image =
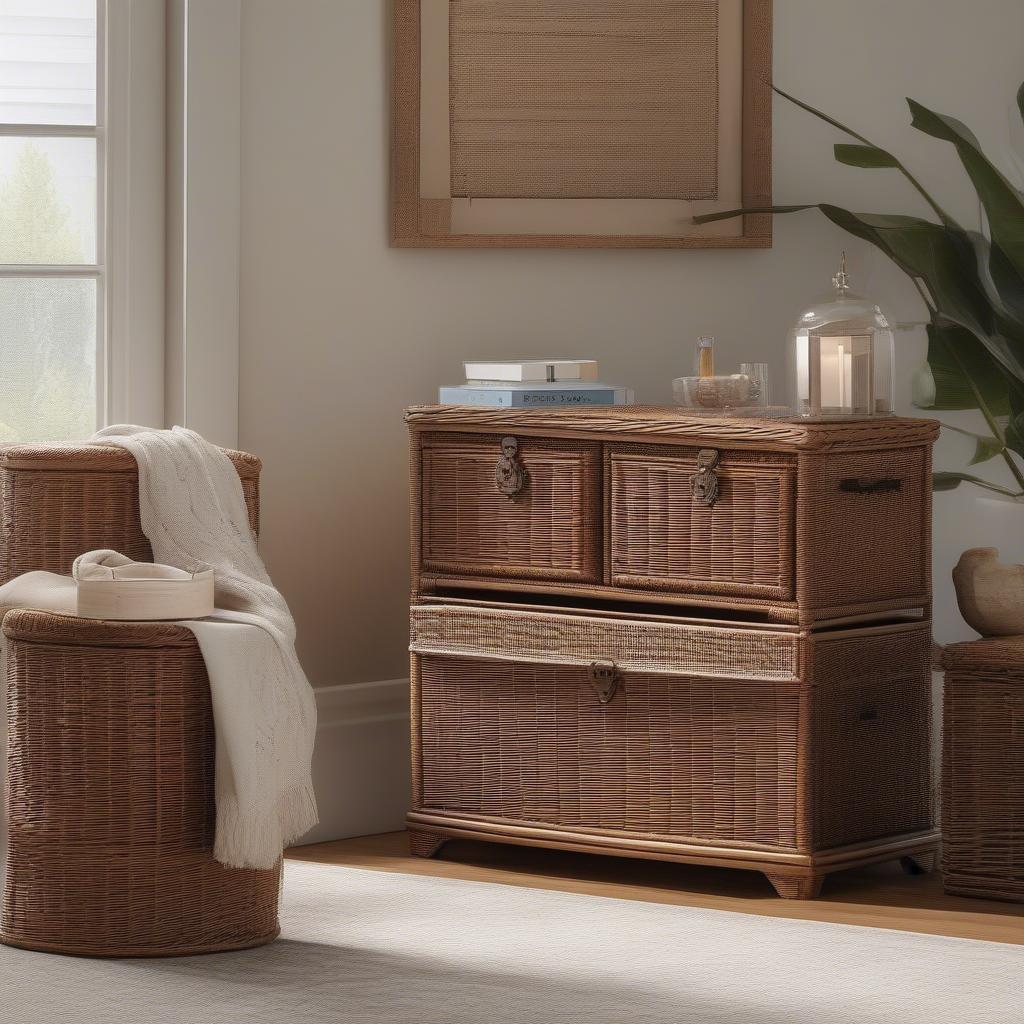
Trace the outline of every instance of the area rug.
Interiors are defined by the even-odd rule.
[[[563,1022],[657,1024],[1020,1024],[1024,1017],[1024,947],[874,929],[777,919],[482,883],[288,862],[281,939],[269,947],[238,953],[166,960],[103,961],[51,956],[0,947],[0,1021],[20,1024],[86,1022],[90,1024],[393,1024],[486,1024]]]

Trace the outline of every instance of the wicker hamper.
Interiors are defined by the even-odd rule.
[[[943,762],[942,868],[946,892],[965,896],[1024,902],[1024,636],[961,643],[947,647],[944,654],[945,676]]]
[[[281,871],[230,870],[214,861],[214,732],[208,676],[193,634],[184,627],[163,623],[102,622],[21,610],[8,613],[2,626],[7,646],[7,858],[0,923],[0,942],[37,950],[97,956],[167,956],[245,948],[269,942],[277,935]],[[67,573],[74,558],[88,549],[110,547],[143,561],[153,556],[139,524],[137,468],[131,455],[118,448],[16,446],[0,449],[0,583],[25,571],[41,569]],[[258,458],[229,451],[241,478],[253,529],[258,528]]]
[[[138,476],[135,459],[122,448],[86,445],[56,447],[31,445],[0,446],[0,585],[22,573],[35,570],[69,573],[74,558],[89,550],[112,548],[139,562],[152,560],[152,551],[139,523]],[[247,453],[227,451],[241,479],[253,529],[257,530],[259,513],[258,484],[261,462]]]

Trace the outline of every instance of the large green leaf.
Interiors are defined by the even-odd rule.
[[[865,136],[822,111],[786,92],[772,83],[771,87],[774,92],[800,108],[862,143],[865,147],[882,152]],[[893,158],[895,162],[892,166],[898,169],[912,186],[928,204],[942,223],[957,228],[956,221],[946,213],[903,163]]]
[[[934,472],[932,480],[933,491],[944,491],[956,489],[962,482],[969,482],[988,490],[1012,497],[1021,497],[1019,493],[1007,488],[982,479],[970,474],[959,472],[943,472]]]
[[[691,218],[695,224],[704,224],[729,219],[748,214],[784,214],[818,208],[818,204],[811,203],[807,204],[744,208],[736,208],[730,210],[698,215]]]
[[[973,247],[980,285],[997,318],[1005,324],[1011,337],[1024,336],[1024,276],[1018,273],[999,246],[993,244],[980,232],[966,232],[966,236]]]
[[[947,423],[942,423],[943,428],[958,433],[971,439],[975,442],[975,451],[970,461],[971,465],[979,464],[990,460],[1002,454],[1005,445],[998,439],[989,435],[983,435],[957,427]]]
[[[837,161],[846,165],[863,168],[900,168],[900,162],[891,154],[877,147],[870,145],[839,144],[834,145],[834,154]]]
[[[1006,376],[987,351],[969,331],[954,325],[932,322],[927,328],[928,340],[928,363],[934,383],[934,394],[930,404],[920,406],[940,411],[978,409],[982,400],[991,414],[995,416],[1007,415],[1009,411],[1009,388]]]
[[[1006,337],[998,330],[991,307],[978,280],[976,259],[970,241],[961,230],[914,217],[876,214],[857,214],[829,204],[819,204],[826,217],[849,232],[870,242],[887,254],[908,276],[925,282],[940,315],[947,320],[970,331],[1011,376],[1024,383],[1024,341]]]
[[[1009,418],[1005,433],[1007,447],[1024,458],[1024,388],[1017,387],[1014,382],[1011,382],[1009,393]]]
[[[1003,251],[1010,262],[1020,274],[1024,274],[1024,197],[986,157],[973,133],[957,119],[935,112],[908,98],[912,116],[912,125],[926,134],[954,145],[986,211],[993,240]]]
[[[695,217],[694,222],[701,224],[726,219],[746,213],[787,213],[808,209],[816,205],[827,218],[848,232],[875,245],[913,279],[924,282],[939,313],[945,319],[970,331],[1010,375],[1024,384],[1024,339],[1002,333],[978,277],[978,263],[971,240],[962,229],[907,216],[857,213],[829,204],[804,204],[800,205],[732,210]]]

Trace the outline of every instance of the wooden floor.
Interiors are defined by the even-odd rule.
[[[895,864],[830,874],[821,897],[814,901],[779,900],[763,875],[747,871],[687,866],[469,841],[451,841],[434,860],[410,856],[404,833],[392,833],[293,848],[287,858],[375,870],[469,880],[769,916],[847,924],[1020,944],[1024,945],[1024,905],[976,900],[944,895],[939,874],[906,877]]]

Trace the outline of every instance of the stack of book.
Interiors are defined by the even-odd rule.
[[[439,403],[512,408],[543,408],[591,405],[630,405],[635,401],[631,389],[602,383],[597,378],[597,363],[593,360],[565,359],[539,359],[533,360],[464,363],[466,382],[460,385],[440,387]]]

